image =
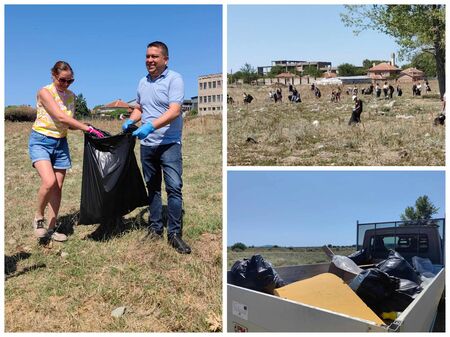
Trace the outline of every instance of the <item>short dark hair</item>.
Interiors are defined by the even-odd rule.
[[[155,41],[148,44],[147,48],[154,47],[160,48],[165,56],[168,57],[169,57],[169,53],[167,45],[164,43],[159,41]]]
[[[58,75],[62,72],[60,71],[70,71],[72,74],[73,75],[74,73],[71,67],[67,62],[63,61],[59,61],[55,63],[51,70],[51,74],[54,76]]]

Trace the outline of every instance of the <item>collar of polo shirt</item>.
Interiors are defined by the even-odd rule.
[[[165,77],[167,75],[168,71],[168,67],[166,66],[165,70],[157,77],[153,79],[150,74],[150,73],[147,74],[147,78],[149,81],[153,81],[161,77]]]

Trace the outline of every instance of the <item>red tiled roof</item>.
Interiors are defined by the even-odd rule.
[[[106,108],[129,108],[129,105],[125,102],[119,99],[117,100],[112,102],[105,105],[103,106]]]
[[[381,75],[372,73],[368,75],[370,76],[370,77],[375,80],[382,80],[383,78]]]
[[[389,71],[400,70],[400,69],[394,66],[389,63],[385,62],[381,63],[380,63],[375,66],[370,68],[369,71],[369,72],[382,71]]]
[[[413,77],[420,77],[424,76],[424,72],[416,68],[412,67],[410,68],[408,68],[402,71],[401,74],[404,74]]]

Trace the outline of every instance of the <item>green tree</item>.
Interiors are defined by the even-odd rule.
[[[374,5],[370,6],[362,5],[346,5],[346,13],[341,13],[341,18],[345,26],[354,27],[354,33],[357,34],[364,30],[371,29],[376,30],[393,37],[398,45],[401,47],[399,54],[400,59],[405,58],[409,59],[414,55],[420,52],[424,52],[432,54],[435,59],[439,88],[441,96],[445,93],[445,5],[440,4],[438,5]]]
[[[244,243],[238,242],[236,243],[231,246],[231,250],[234,251],[243,251],[247,249],[247,247]]]
[[[353,65],[348,63],[345,63],[338,66],[339,77],[340,76],[353,76],[358,75],[359,72],[357,67]]]
[[[82,94],[81,92],[77,97],[76,95],[75,104],[75,113],[77,118],[82,118],[87,117],[91,115],[91,111],[88,109],[86,100],[85,99]]]
[[[255,69],[249,63],[246,63],[240,68],[240,72],[242,76],[244,83],[250,84],[250,83],[258,78],[258,75]]]
[[[419,53],[412,58],[411,62],[411,66],[421,70],[424,71],[425,75],[428,77],[437,77],[436,61],[434,57],[429,53]]]
[[[386,62],[388,61],[382,60],[374,60],[364,59],[362,64],[364,69],[367,70],[375,65],[381,63]]]
[[[108,113],[111,117],[115,119],[119,119],[120,115],[126,115],[128,114],[128,110],[125,108],[118,108]]]
[[[323,72],[316,67],[312,66],[307,66],[303,71],[303,76],[308,75],[311,77],[318,78],[316,77],[321,77]]]
[[[423,195],[418,198],[415,203],[415,207],[411,206],[406,207],[404,212],[400,216],[403,221],[410,221],[415,224],[419,224],[423,225],[431,223],[432,216],[437,213],[439,209],[435,207],[433,203],[429,199],[427,195]]]
[[[275,76],[280,74],[286,71],[285,67],[284,67],[277,65],[278,66],[273,66],[268,74],[269,77],[275,77]]]
[[[235,72],[237,73],[229,74],[229,77],[230,83],[238,82],[236,81],[243,79],[244,76],[242,72],[240,71]]]

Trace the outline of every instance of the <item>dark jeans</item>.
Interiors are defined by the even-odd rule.
[[[149,198],[149,227],[161,235],[163,231],[161,189],[162,177],[163,175],[166,188],[168,208],[168,236],[175,234],[181,235],[182,207],[182,161],[181,144],[174,143],[165,145],[153,146],[140,146],[141,152],[141,161],[143,169],[144,177],[147,186]]]

